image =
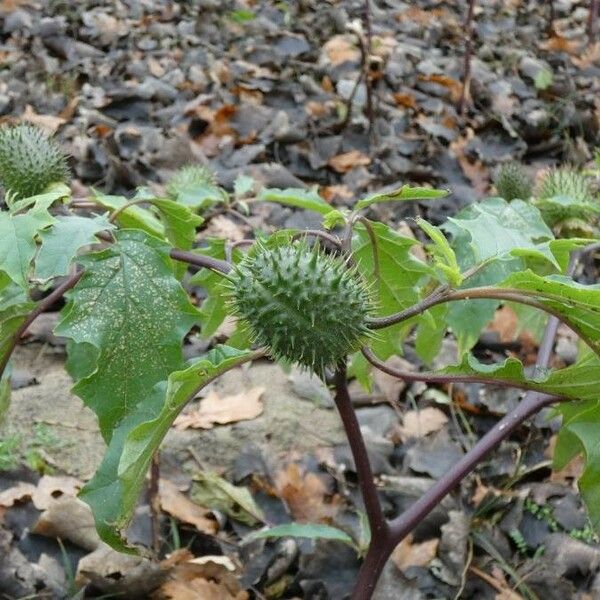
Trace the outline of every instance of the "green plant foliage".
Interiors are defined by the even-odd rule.
[[[295,523],[284,524],[260,530],[251,534],[245,538],[244,542],[249,542],[257,539],[289,537],[315,539],[328,539],[340,541],[354,546],[354,542],[350,536],[340,529],[328,525],[309,523]]]
[[[73,215],[67,216],[58,216],[51,227],[40,232],[41,245],[36,260],[34,278],[43,281],[57,276],[66,275],[72,260],[82,247],[97,242],[96,233],[114,228],[103,215],[90,218]]]
[[[15,127],[0,127],[0,180],[13,199],[27,198],[41,193],[51,184],[59,182],[68,182],[70,174],[65,155],[59,145],[42,131],[36,127],[28,125],[19,125]]]
[[[591,191],[588,179],[575,170],[570,168],[559,168],[557,169],[549,169],[542,179],[536,191],[536,196],[543,199],[559,196],[565,196],[580,201],[588,201],[591,197]]]
[[[533,183],[532,179],[521,164],[515,161],[511,161],[502,165],[499,169],[494,181],[499,196],[508,201],[516,199],[527,200],[532,196],[533,190]]]
[[[371,310],[369,292],[357,272],[347,268],[343,261],[324,254],[316,247],[311,250],[305,243],[297,242],[291,245],[270,248],[260,245],[237,265],[231,276],[231,303],[233,311],[247,325],[253,340],[260,345],[268,347],[273,358],[290,363],[297,363],[323,376],[326,367],[334,366],[346,355],[359,349],[361,343],[369,332],[365,321]]]
[[[464,272],[487,261],[476,273],[463,283],[461,287],[474,287],[499,283],[510,274],[522,268],[524,264],[522,260],[514,256],[516,250],[525,250],[542,256],[557,268],[561,266],[548,245],[554,236],[543,220],[538,210],[521,200],[516,199],[509,203],[502,198],[487,198],[475,205],[468,206],[442,226],[452,237],[452,244],[460,269]],[[457,338],[461,354],[472,348],[486,324],[491,321],[500,302],[494,300],[480,300],[476,302],[465,301],[452,303],[448,310],[447,322]]]
[[[384,316],[403,310],[418,301],[422,294],[421,283],[429,280],[427,276],[432,274],[431,268],[413,255],[411,251],[418,242],[414,239],[400,234],[386,224],[373,222],[371,224],[377,243],[378,267],[377,274],[370,238],[364,225],[360,223],[356,223],[352,244],[353,257],[364,280],[368,283],[375,305],[375,316]],[[387,358],[394,354],[402,352],[401,342],[411,329],[411,324],[400,324],[377,332],[376,336],[370,343],[380,357]]]
[[[405,185],[400,188],[390,192],[373,194],[357,202],[354,208],[358,210],[366,208],[371,205],[377,203],[395,201],[403,201],[426,200],[439,199],[445,197],[449,194],[449,190],[439,190],[430,188],[416,187]]]
[[[53,224],[55,220],[50,214],[45,206],[37,206],[24,213],[16,214],[6,211],[0,212],[0,269],[5,273],[16,283],[23,287],[27,287],[33,259],[37,248],[35,238],[39,232]]]
[[[56,333],[71,339],[78,344],[89,343],[97,349],[96,364],[88,366],[89,375],[78,381],[74,389],[84,402],[97,413],[102,434],[108,442],[116,426],[149,392],[155,383],[162,380],[182,365],[181,342],[184,336],[200,318],[173,274],[173,266],[168,254],[168,247],[158,240],[141,231],[124,230],[115,234],[116,242],[105,250],[82,257],[78,261],[87,271],[72,292],[62,320],[57,327]]]
[[[250,526],[260,523],[264,523],[264,515],[253,499],[251,493],[246,487],[233,485],[215,473],[201,472],[195,475],[191,495],[194,501],[203,506],[210,506],[225,513],[235,520]]]
[[[114,429],[103,461],[95,475],[82,490],[80,497],[92,507],[100,537],[114,548],[126,552],[136,552],[135,548],[129,546],[123,538],[123,532],[130,521],[153,454],[159,447],[170,426],[185,404],[197,394],[200,389],[222,373],[254,357],[255,353],[237,350],[224,346],[219,346],[186,368],[171,372],[165,380],[157,383]]]
[[[207,269],[201,269],[190,278],[190,285],[202,287],[207,295],[200,307],[200,312],[202,324],[202,335],[207,338],[213,335],[228,315],[227,300],[229,296],[229,290],[228,281],[219,274]],[[218,239],[210,239],[206,247],[195,249],[196,253],[222,260],[226,259],[225,241]],[[235,263],[240,261],[243,254],[238,250],[234,250],[231,257]]]
[[[268,188],[262,190],[258,198],[259,200],[273,202],[284,205],[314,211],[326,216],[333,209],[316,191],[297,188],[288,188],[283,190],[275,188]]]
[[[217,203],[225,201],[227,197],[223,189],[218,186],[214,173],[204,166],[200,165],[189,165],[178,170],[169,181],[166,189],[168,195],[171,199],[196,210],[203,210]]]
[[[537,188],[534,203],[540,210],[546,222],[560,235],[564,237],[592,237],[595,233],[595,227],[600,211],[600,205],[595,199],[589,179],[574,169],[569,168],[549,169]]]

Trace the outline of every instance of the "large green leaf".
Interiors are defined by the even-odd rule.
[[[485,266],[463,283],[462,287],[473,287],[496,284],[512,273],[523,268],[524,260],[513,255],[526,249],[530,256],[543,257],[556,268],[561,267],[565,254],[559,246],[559,260],[552,252],[553,235],[543,221],[538,210],[519,200],[514,200],[510,204],[500,198],[487,198],[476,204],[466,207],[441,227],[452,235],[452,244],[460,269],[464,272],[487,260]],[[483,328],[491,321],[500,302],[492,300],[454,302],[448,309],[447,322],[457,339],[460,355],[470,350],[477,341]]]
[[[121,422],[113,434],[103,461],[93,478],[84,487],[80,496],[92,508],[97,528],[102,539],[116,549],[126,552],[135,551],[123,538],[123,532],[130,521],[153,454],[157,450],[175,418],[188,401],[194,397],[200,389],[222,373],[257,356],[254,352],[237,350],[224,346],[218,346],[202,358],[183,370],[172,372],[167,380],[157,383],[139,404]]]
[[[164,223],[165,232],[165,236],[170,243],[177,248],[188,250],[192,247],[196,234],[196,229],[205,219],[191,212],[189,208],[172,200],[166,199],[153,199],[152,204],[158,209],[160,216]]]
[[[532,295],[543,306],[557,314],[583,336],[591,349],[600,356],[600,285],[583,285],[561,275],[553,275],[542,277],[529,270],[510,275],[507,279],[500,283],[499,287],[512,289]]]
[[[81,247],[97,242],[96,233],[113,228],[105,216],[85,217],[71,215],[67,216],[58,216],[56,222],[48,229],[41,232],[40,236],[42,243],[35,262],[35,271],[34,278],[43,281],[57,276],[66,275],[71,262]]]
[[[416,258],[411,252],[412,247],[419,242],[414,239],[401,235],[385,224],[373,222],[371,225],[377,241],[377,251],[379,262],[379,278],[374,275],[374,260],[370,238],[363,224],[356,225],[352,242],[353,256],[362,275],[371,287],[377,309],[376,316],[388,315],[404,309],[418,301],[420,297],[419,282],[432,273],[429,266]],[[401,351],[400,343],[404,334],[410,329],[411,325],[401,324],[377,331],[372,343],[374,349],[383,359]]]
[[[470,245],[473,250],[476,263],[490,258],[506,256],[515,248],[535,248],[538,243],[553,239],[553,234],[544,222],[538,210],[529,204],[519,200],[515,200],[509,203],[500,198],[488,198],[483,201],[472,205],[462,211],[455,218],[449,218],[449,222],[456,227],[465,231],[470,235]]]
[[[523,365],[518,359],[510,358],[499,364],[482,364],[473,355],[469,354],[464,356],[461,364],[445,368],[440,372],[447,375],[459,377],[463,375],[473,376],[484,381],[491,378],[520,387],[524,386],[528,389],[576,400],[594,400],[598,398],[598,387],[600,383],[600,363],[596,360],[583,361],[569,367],[532,377],[526,376]]]
[[[418,187],[413,187],[405,185],[400,188],[389,192],[377,193],[371,195],[358,201],[354,208],[358,210],[365,208],[375,203],[395,201],[403,201],[426,200],[439,199],[445,197],[450,193],[449,190],[438,190],[430,188]]]
[[[285,205],[314,211],[324,215],[328,214],[333,208],[314,190],[307,190],[300,188],[288,188],[283,190],[275,188],[268,188],[262,190],[258,198],[259,200],[264,201],[274,202]]]
[[[36,252],[35,236],[43,229],[49,226],[54,222],[54,218],[49,214],[46,206],[35,204],[30,210],[21,214],[16,214],[4,211],[0,212],[0,270],[4,271],[13,281],[23,287],[27,286],[32,261]]]
[[[123,228],[140,229],[150,234],[160,238],[164,238],[164,227],[158,218],[153,215],[151,211],[138,205],[132,205],[121,211],[116,219],[117,223]],[[130,201],[124,196],[107,195],[93,189],[93,200],[100,205],[112,211],[124,208]]]
[[[600,369],[600,361],[596,355],[590,353],[569,369],[575,369],[581,378],[582,402],[564,402],[557,405],[556,410],[562,417],[562,424],[555,449],[554,458],[555,468],[561,469],[578,454],[584,454],[585,464],[578,486],[588,510],[590,519],[595,529],[600,531],[600,392],[600,378],[597,374]]]
[[[98,415],[101,431],[106,441],[110,439],[117,424],[145,398],[156,382],[165,380],[171,372],[181,367],[182,361],[181,343],[184,336],[199,319],[198,313],[189,301],[185,292],[173,274],[173,264],[169,256],[169,246],[141,231],[125,230],[115,233],[115,243],[103,251],[81,257],[78,261],[85,267],[85,273],[72,292],[62,320],[57,327],[56,333],[71,339],[77,344],[86,343],[97,348],[96,363],[88,375],[76,383],[74,390]]]

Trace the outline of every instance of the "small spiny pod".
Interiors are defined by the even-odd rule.
[[[356,268],[349,268],[344,260],[322,253],[317,247],[310,249],[304,241],[272,248],[259,244],[230,272],[230,309],[245,323],[255,343],[268,348],[273,358],[290,363],[296,363],[323,376],[327,367],[333,367],[347,355],[359,349],[362,343],[370,334],[366,321],[372,310],[371,295]]]
[[[583,202],[590,201],[592,195],[589,181],[582,174],[571,168],[565,167],[566,168],[550,169],[546,172],[539,185],[537,191],[537,198],[544,199],[560,196],[566,196],[578,201]]]
[[[202,186],[212,186],[216,185],[215,177],[211,170],[204,166],[200,165],[189,165],[178,169],[168,183],[166,189],[168,196],[173,199],[177,199],[180,193],[187,189]]]
[[[65,183],[69,181],[70,175],[65,154],[55,140],[36,127],[28,125],[19,125],[14,127],[4,127],[0,129],[0,179],[5,189],[13,199],[20,199],[30,197],[42,193],[52,183]]]
[[[531,178],[520,163],[512,161],[502,165],[499,169],[494,181],[498,195],[508,201],[516,199],[526,200],[530,198],[532,194],[533,183]]]

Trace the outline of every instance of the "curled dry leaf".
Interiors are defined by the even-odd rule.
[[[413,438],[421,438],[426,436],[431,433],[439,431],[447,423],[448,419],[442,411],[433,407],[428,407],[421,410],[413,411],[409,411],[404,415],[403,422],[399,429],[400,436],[403,441]]]
[[[221,600],[248,600],[249,596],[247,592],[243,590],[235,574],[235,565],[227,556],[207,556],[195,559],[188,550],[181,550],[176,552],[160,564],[165,568],[171,569],[169,581],[165,582],[152,596],[153,600],[196,600],[200,599]]]
[[[391,559],[400,570],[404,570],[410,567],[426,567],[436,555],[439,543],[439,539],[436,538],[419,543],[413,543],[413,535],[410,534],[398,544],[391,555]]]
[[[207,397],[200,402],[200,406],[197,410],[178,416],[174,423],[175,427],[180,430],[191,428],[211,429],[216,424],[224,424],[253,419],[260,415],[264,409],[260,398],[264,392],[264,387],[256,387],[239,394],[221,397],[212,390]]]
[[[181,521],[187,523],[194,525],[198,530],[209,535],[213,535],[217,533],[218,525],[214,519],[209,518],[210,511],[191,501],[188,497],[178,490],[175,484],[167,480],[160,479],[159,490],[160,503],[162,510]]]
[[[357,166],[366,166],[371,163],[371,159],[365,154],[357,150],[351,150],[351,151],[334,156],[328,160],[328,164],[332,169],[339,173],[345,173],[350,171]]]

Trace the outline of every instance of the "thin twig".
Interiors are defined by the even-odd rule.
[[[115,223],[116,219],[125,211],[131,207],[144,203],[148,203],[151,202],[151,199],[135,199],[137,200],[132,200],[119,207],[110,214],[109,221],[111,223]]]
[[[381,371],[387,374],[407,382],[424,382],[438,384],[465,383],[477,383],[500,387],[520,389],[527,391],[539,391],[541,384],[537,384],[528,382],[520,383],[512,381],[505,381],[492,376],[449,374],[430,372],[422,372],[404,371],[390,366],[378,358],[369,347],[363,347],[361,351],[366,360]],[[557,401],[565,399],[561,396],[553,396]]]
[[[152,545],[155,558],[159,558],[161,546],[161,523],[160,496],[159,492],[160,478],[160,457],[159,450],[156,450],[152,456],[150,470],[150,478],[148,486],[148,498],[150,510],[150,514],[152,538]]]
[[[327,232],[320,230],[309,229],[298,232],[291,237],[292,241],[298,240],[303,237],[311,236],[319,238],[330,243],[336,247],[336,248],[341,249],[342,245],[342,241],[338,237]]]
[[[590,0],[590,4],[588,16],[586,29],[588,37],[588,44],[590,44],[594,41],[595,37],[595,19],[597,15],[599,6],[598,0]]]
[[[463,73],[463,78],[460,98],[458,104],[458,110],[461,115],[464,114],[467,102],[470,98],[471,66],[471,61],[473,49],[473,20],[475,4],[475,0],[469,0],[468,8],[464,26],[466,39],[465,46]]]
[[[177,249],[171,249],[170,254],[172,259],[176,260],[197,266],[211,269],[225,275],[231,271],[232,266],[229,262],[204,255]]]

